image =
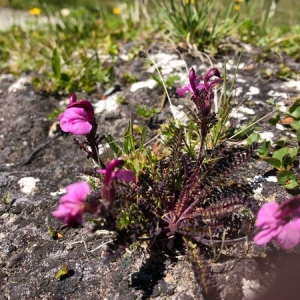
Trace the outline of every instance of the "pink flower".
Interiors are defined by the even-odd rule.
[[[62,131],[71,133],[77,135],[83,135],[87,134],[91,131],[93,126],[95,125],[94,112],[93,106],[86,100],[81,100],[78,102],[76,102],[76,95],[72,94],[70,98],[70,103],[67,107],[66,111],[60,114],[58,118]]]
[[[297,196],[286,200],[279,205],[278,203],[274,202],[267,203],[263,205],[258,213],[257,218],[255,225],[262,230],[254,237],[254,242],[259,245],[263,245],[273,240],[280,246],[285,249],[290,249],[295,247],[300,241],[300,196]]]
[[[115,198],[115,188],[113,182],[114,180],[118,179],[125,182],[130,182],[134,180],[134,173],[130,170],[120,170],[114,171],[115,167],[122,166],[124,162],[122,159],[114,159],[107,165],[106,169],[100,169],[96,171],[99,173],[104,174],[104,182],[102,190],[102,198],[110,202],[113,202]]]
[[[192,95],[192,100],[195,104],[198,110],[202,115],[207,116],[211,109],[211,102],[214,97],[214,93],[212,91],[213,88],[222,81],[221,76],[219,72],[216,68],[211,68],[206,74],[204,78],[204,82],[200,84],[201,76],[196,76],[194,68],[191,68],[189,75],[189,80],[190,84],[182,88],[177,88],[177,94],[181,96],[185,96],[189,91]],[[212,80],[211,79],[212,77],[218,77]]]
[[[60,219],[64,223],[70,226],[77,224],[81,224],[83,221],[83,215],[85,207],[84,202],[86,196],[90,193],[90,189],[89,185],[85,182],[75,183],[70,185],[66,188],[67,194],[61,197],[58,208],[52,213],[53,217]]]
[[[201,78],[201,76],[196,76],[195,72],[196,71],[192,68],[189,73],[189,78],[190,84],[182,88],[177,88],[177,90],[176,91],[179,96],[184,96],[189,92],[193,94],[196,94],[197,92],[197,88],[200,87],[200,89],[203,85],[204,84],[200,84]]]

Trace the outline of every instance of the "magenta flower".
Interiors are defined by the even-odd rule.
[[[203,85],[204,84],[200,84],[201,78],[201,76],[196,76],[195,72],[196,71],[192,68],[189,73],[189,78],[190,84],[182,88],[177,88],[177,90],[176,91],[179,96],[184,96],[189,92],[193,94],[193,95],[197,93],[197,88],[199,87],[200,89]]]
[[[85,208],[84,201],[86,197],[90,192],[90,186],[85,182],[80,182],[69,185],[66,189],[68,193],[62,197],[61,197],[58,208],[52,213],[53,217],[60,219],[64,223],[70,226],[83,223],[83,215]]]
[[[208,115],[211,109],[211,103],[214,97],[214,93],[212,91],[213,88],[222,81],[219,71],[215,68],[211,68],[206,74],[204,78],[204,83],[200,83],[201,79],[201,76],[196,76],[194,68],[191,68],[189,75],[189,80],[190,84],[182,88],[177,88],[177,94],[181,96],[185,96],[189,91],[192,95],[192,101],[195,103],[198,110],[204,116]],[[212,77],[218,77],[213,79]]]
[[[102,191],[102,198],[110,202],[113,202],[115,198],[115,189],[113,181],[117,179],[125,182],[129,182],[134,181],[134,173],[130,170],[120,170],[114,171],[115,168],[123,165],[124,161],[121,159],[114,159],[107,165],[106,169],[100,169],[96,171],[99,173],[104,174],[104,181]]]
[[[86,100],[81,100],[76,103],[76,95],[72,94],[70,98],[70,103],[67,107],[65,111],[59,115],[58,119],[60,122],[60,126],[63,132],[69,132],[76,135],[84,135],[88,134],[96,123],[95,123],[93,106]]]
[[[259,245],[263,245],[273,240],[280,246],[285,249],[290,249],[295,247],[300,241],[300,196],[285,200],[281,205],[275,202],[266,203],[262,206],[258,213],[257,218],[255,225],[262,230],[254,237],[254,242]]]

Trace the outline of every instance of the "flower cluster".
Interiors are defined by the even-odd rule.
[[[87,212],[88,213],[95,213],[98,208],[97,204],[92,206],[84,202],[88,195],[91,191],[90,186],[85,182],[80,182],[69,185],[66,189],[68,193],[62,197],[61,197],[59,205],[57,209],[53,212],[53,216],[59,219],[64,223],[69,226],[71,226],[83,223],[83,214]],[[111,208],[115,199],[115,192],[114,180],[118,180],[126,182],[134,181],[134,173],[130,170],[120,170],[114,171],[115,168],[122,165],[124,161],[120,159],[115,159],[108,164],[106,169],[100,169],[96,171],[99,173],[104,174],[104,180],[102,188],[102,199],[107,202],[110,207]]]
[[[273,240],[280,246],[285,249],[291,249],[295,247],[300,241],[300,195],[286,200],[283,203],[279,204],[275,202],[270,202],[263,205],[258,213],[257,218],[255,225],[261,230],[254,238],[254,242],[259,245],[264,245]]]
[[[177,94],[181,96],[185,96],[189,91],[192,95],[192,100],[195,104],[198,111],[202,116],[206,116],[210,113],[211,109],[211,103],[214,97],[214,93],[213,93],[212,89],[222,81],[221,76],[219,72],[216,68],[211,68],[206,74],[204,78],[204,82],[202,83],[200,82],[202,77],[195,74],[195,70],[192,68],[189,73],[189,80],[190,84],[182,88],[177,88]],[[213,79],[212,77],[217,77]]]
[[[105,166],[99,157],[98,144],[99,138],[96,133],[97,125],[94,114],[94,109],[91,103],[84,99],[77,102],[75,93],[70,96],[70,102],[65,111],[59,115],[58,119],[60,123],[61,130],[75,135],[84,136],[87,141],[83,143],[76,139],[75,142],[79,147],[88,153],[88,158],[92,157],[96,163],[102,167],[102,169],[96,169],[95,178],[97,173],[103,174],[104,178],[101,191],[102,199],[105,204],[105,209],[108,214],[112,214],[116,191],[114,183],[115,180],[126,182],[134,181],[134,173],[130,170],[114,170],[118,167],[121,167],[125,161],[121,159],[114,159]],[[67,192],[60,200],[58,208],[53,212],[53,216],[59,219],[67,225],[72,226],[83,223],[83,213],[89,213],[97,215],[99,212],[100,201],[93,199],[88,204],[87,198],[91,191],[90,186],[84,182],[80,182],[70,185],[66,188]],[[95,194],[98,198],[98,193]]]

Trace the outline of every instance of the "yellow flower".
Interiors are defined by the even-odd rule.
[[[113,10],[113,14],[118,15],[120,15],[121,11],[120,8],[116,7],[114,7]]]
[[[41,13],[41,9],[37,7],[35,7],[28,12],[32,15],[39,15]]]
[[[185,0],[185,3],[188,4],[194,4],[194,0]]]
[[[235,4],[233,7],[234,10],[239,11],[240,9],[240,5],[239,4]]]

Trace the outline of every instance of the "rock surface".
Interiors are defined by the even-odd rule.
[[[112,240],[112,234],[105,232],[91,233],[89,224],[76,229],[66,228],[50,214],[57,206],[59,198],[67,185],[80,180],[79,169],[87,164],[85,157],[75,146],[70,136],[53,133],[54,137],[48,136],[53,122],[46,118],[57,107],[63,108],[66,98],[35,92],[28,77],[16,78],[11,75],[1,75],[0,80],[0,123],[0,146],[1,150],[0,181],[0,299],[90,299],[183,299],[202,299],[200,288],[196,284],[190,267],[179,250],[167,255],[151,250],[142,242],[127,249],[125,254],[112,263],[105,264],[102,259],[106,243]],[[257,247],[250,240],[248,243],[224,250],[219,259],[211,264],[221,299],[230,300],[238,299],[251,300],[267,288],[286,259],[299,261],[299,248],[289,252],[280,251],[275,246]],[[78,98],[87,97],[96,107],[99,132],[112,134],[120,138],[129,120],[134,120],[135,125],[149,126],[149,138],[154,137],[159,124],[168,120],[173,115],[167,102],[163,110],[150,121],[135,115],[134,105],[139,104],[159,108],[163,92],[161,87],[135,89],[132,93],[132,85],[123,85],[121,73],[125,70],[130,70],[140,82],[149,79],[154,68],[147,69],[145,59],[137,59],[133,61],[119,61],[115,74],[122,90],[100,101],[103,92],[99,90],[91,95],[78,94]],[[271,59],[259,65],[252,54],[244,53],[239,67],[235,88],[236,100],[243,103],[232,122],[239,124],[244,123],[255,115],[259,119],[275,109],[265,101],[272,97],[285,108],[289,99],[300,93],[299,84],[289,87],[288,82],[278,80],[275,76],[270,78],[262,77],[263,69],[270,68],[275,75],[279,63]],[[271,167],[262,161],[253,160],[236,176],[243,176],[245,180],[255,182],[255,194],[258,201],[284,200],[288,193],[268,176],[275,175]],[[151,53],[162,69],[163,77],[178,73],[186,84],[186,72],[181,59],[175,51],[167,50],[164,45]],[[196,56],[183,54],[188,67],[194,66],[202,75],[210,65],[207,61]],[[281,131],[262,120],[259,130],[274,139],[286,134],[293,143],[293,138],[288,131]],[[174,88],[169,90],[170,96],[179,113],[190,102],[177,98]],[[233,55],[227,64],[228,78],[232,80],[238,58]],[[56,280],[55,275],[65,265],[69,275]],[[50,225],[62,235],[57,239],[51,238],[49,231]],[[223,58],[213,62],[223,74]],[[127,104],[117,104],[117,96],[124,96]],[[300,69],[300,65],[293,62],[292,67]]]

